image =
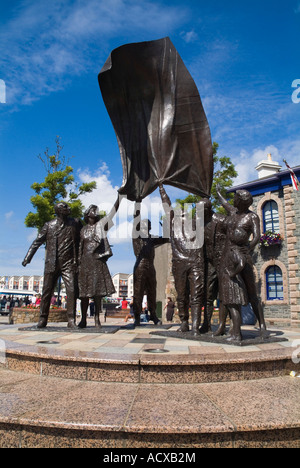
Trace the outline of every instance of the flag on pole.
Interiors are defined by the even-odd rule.
[[[284,161],[287,167],[290,172],[291,179],[292,181],[292,185],[294,190],[299,191],[299,182],[293,170],[288,164],[286,160],[284,158],[283,162]]]

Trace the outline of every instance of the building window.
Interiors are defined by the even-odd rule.
[[[267,297],[267,300],[282,300],[284,299],[283,288],[283,277],[281,269],[277,266],[272,266],[267,269],[266,274]]]
[[[264,232],[270,231],[275,233],[279,233],[280,231],[279,215],[278,206],[276,202],[272,200],[266,203],[263,208],[263,216],[264,228]]]

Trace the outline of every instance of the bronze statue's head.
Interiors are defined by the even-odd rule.
[[[93,218],[97,223],[100,219],[100,214],[98,206],[92,204],[92,205],[89,206],[84,213],[84,220],[87,224],[89,218]]]
[[[65,202],[61,202],[57,204],[56,203],[55,210],[55,214],[58,215],[65,216],[69,216],[71,212],[70,206],[66,203]]]
[[[246,190],[237,190],[234,197],[234,206],[240,210],[245,211],[251,206],[253,202],[253,198],[250,192]]]

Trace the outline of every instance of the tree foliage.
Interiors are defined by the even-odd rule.
[[[211,194],[211,199],[214,211],[219,212],[223,212],[224,209],[219,205],[216,189],[217,185],[221,187],[221,192],[223,196],[230,200],[233,198],[233,195],[227,193],[227,189],[228,189],[232,186],[234,178],[238,175],[235,169],[235,167],[230,158],[226,156],[218,156],[218,150],[219,146],[218,143],[214,142],[213,147],[214,173]],[[191,194],[189,194],[186,198],[182,199],[177,199],[176,203],[183,208],[185,204],[193,205],[193,211],[195,210],[195,206],[201,199],[202,197]]]
[[[60,137],[56,137],[56,150],[54,154],[49,154],[49,147],[44,152],[44,156],[38,155],[38,159],[45,165],[46,175],[45,179],[42,183],[35,182],[30,186],[36,194],[29,199],[36,212],[29,212],[24,220],[27,227],[33,227],[39,230],[43,227],[45,223],[49,221],[55,217],[55,213],[54,208],[57,203],[64,201],[68,203],[71,209],[71,216],[77,218],[82,218],[84,207],[80,199],[83,194],[92,192],[96,187],[96,182],[93,182],[80,184],[76,182],[73,173],[73,168],[69,165],[69,161],[62,154],[63,147],[60,142]]]

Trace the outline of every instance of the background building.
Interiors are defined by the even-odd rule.
[[[43,276],[0,276],[0,295],[15,294],[25,295],[42,294],[44,278]],[[61,294],[65,296],[65,288],[62,282],[61,289]]]
[[[129,298],[134,295],[133,294],[133,274],[120,273],[116,273],[112,278],[113,283],[116,291],[111,297],[114,299],[119,299],[124,297]]]
[[[19,293],[22,294],[27,294],[29,295],[34,293],[38,294],[42,293],[43,284],[43,280],[44,280],[43,276],[0,276],[0,294],[15,294]]]

